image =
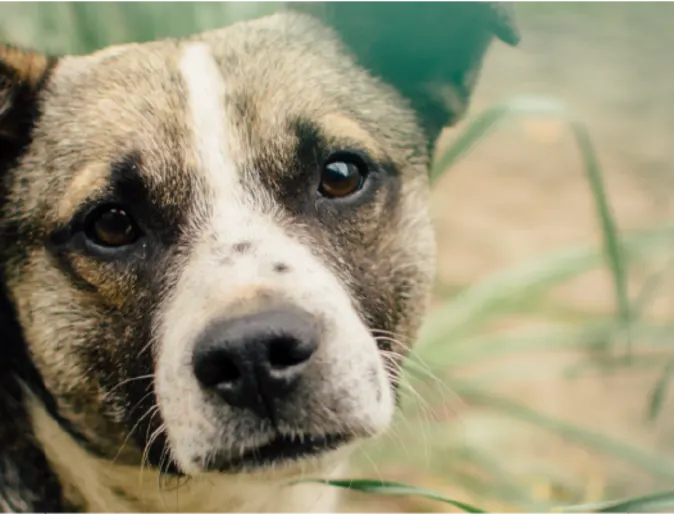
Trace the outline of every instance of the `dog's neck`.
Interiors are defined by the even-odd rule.
[[[181,512],[334,512],[337,506],[338,494],[335,488],[310,484],[284,486],[285,481],[259,479],[255,480],[245,475],[210,475],[186,481],[161,477],[155,469],[120,465],[94,457],[76,443],[45,410],[39,401],[33,397],[28,400],[36,437],[60,480],[67,503],[90,512]],[[343,476],[347,466],[345,460],[337,464],[333,463],[327,477],[324,473],[322,478],[337,478]]]

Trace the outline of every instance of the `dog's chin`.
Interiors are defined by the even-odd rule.
[[[294,470],[308,471],[314,466],[319,467],[332,457],[337,457],[358,439],[357,435],[344,433],[334,433],[320,436],[301,434],[288,435],[284,434],[279,434],[264,444],[248,448],[236,453],[216,449],[203,459],[196,474],[255,474],[270,472],[276,475],[281,474],[293,474]],[[162,472],[167,475],[182,476],[195,474],[182,472],[180,464],[166,460],[162,464]]]
[[[289,469],[298,466],[306,466],[312,462],[316,462],[344,447],[353,440],[353,436],[346,434],[331,434],[320,436],[298,435],[279,435],[266,444],[248,449],[237,455],[233,455],[228,452],[217,452],[209,457],[205,471],[231,474],[252,473],[270,470],[276,470]]]

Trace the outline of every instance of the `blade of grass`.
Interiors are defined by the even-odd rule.
[[[600,321],[579,326],[565,326],[508,334],[489,335],[462,339],[459,344],[448,346],[444,352],[425,352],[413,347],[410,356],[411,361],[416,358],[428,363],[433,372],[472,365],[487,361],[529,353],[565,350],[587,347],[597,341],[611,338],[620,331],[620,326],[614,321]],[[672,345],[669,341],[674,328],[671,324],[657,324],[639,323],[633,325],[634,345],[641,347],[658,347]]]
[[[449,380],[449,385],[464,399],[479,405],[498,410],[512,417],[557,434],[567,439],[608,455],[614,456],[638,466],[653,475],[674,481],[674,464],[669,461],[643,451],[627,443],[614,439],[605,433],[600,433],[559,420],[511,400],[493,395],[464,381]]]
[[[520,381],[525,375],[529,381],[541,383],[547,381],[558,379],[570,381],[584,377],[577,368],[561,366],[552,359],[546,362],[538,364],[532,369],[531,362],[511,362],[501,363],[494,369],[471,373],[471,382],[478,383],[481,387],[494,389],[505,383]],[[652,371],[660,366],[662,361],[670,356],[671,353],[655,355],[633,355],[628,363],[624,358],[616,357],[608,357],[605,364],[603,360],[588,367],[597,374],[597,371],[605,373],[621,368],[624,372],[640,370]]]
[[[648,417],[650,421],[655,421],[661,410],[670,383],[674,375],[674,359],[671,359],[666,365],[653,390],[650,395]]]
[[[502,460],[501,455],[484,446],[480,441],[470,441],[466,439],[464,432],[467,428],[464,423],[450,423],[446,420],[431,420],[426,417],[414,418],[406,415],[404,420],[399,417],[387,436],[368,442],[366,451],[361,458],[365,467],[374,462],[383,470],[389,465],[399,465],[403,463],[409,469],[423,470],[435,477],[442,477],[446,482],[483,500],[506,502],[518,509],[529,509],[538,512],[548,512],[555,504],[533,497],[529,485],[510,469],[510,462]],[[428,458],[420,457],[418,450],[420,437],[424,437],[432,442],[433,453]],[[495,423],[483,420],[477,423],[482,426],[494,426],[501,419],[497,418]],[[538,469],[537,476],[553,479],[545,470]]]
[[[520,299],[541,294],[552,286],[594,268],[601,263],[601,255],[596,249],[585,247],[568,249],[540,258],[535,259],[513,268],[498,272],[470,287],[431,313],[426,319],[420,335],[418,348],[426,353],[445,347],[445,343],[467,336],[474,326],[483,324],[487,319],[510,310]],[[652,252],[659,247],[674,244],[674,227],[668,226],[648,230],[626,237],[623,246],[627,257],[634,257]]]
[[[672,255],[663,267],[663,268],[656,272],[646,280],[639,293],[633,302],[631,307],[632,313],[632,321],[636,320],[642,315],[644,311],[653,300],[665,282],[665,278],[674,271],[674,255]]]
[[[442,174],[451,167],[481,140],[500,123],[513,116],[534,114],[539,115],[565,116],[568,112],[565,106],[559,102],[547,99],[523,97],[514,99],[494,106],[484,111],[468,124],[453,143],[435,161],[429,175],[432,184],[439,179]]]
[[[586,126],[577,120],[569,122],[585,164],[586,173],[591,187],[601,224],[605,255],[613,275],[616,301],[619,317],[627,336],[627,346],[628,354],[631,349],[631,338],[629,333],[631,317],[631,309],[628,291],[626,266],[615,220],[607,196],[600,167]]]
[[[668,351],[659,353],[635,354],[628,361],[621,356],[607,356],[595,362],[585,362],[570,364],[563,372],[563,378],[571,380],[581,378],[586,374],[595,373],[599,372],[603,374],[621,371],[625,373],[634,372],[642,370],[651,371],[655,368],[660,367],[663,361],[667,361],[671,355],[671,341],[667,341]],[[668,339],[671,339],[671,329],[670,327]]]
[[[576,118],[563,104],[551,100],[525,97],[514,99],[491,108],[480,115],[461,133],[457,139],[435,162],[430,174],[431,183],[435,181],[460,158],[464,155],[495,126],[509,117],[527,115],[550,115],[566,121],[572,132],[580,151],[597,210],[601,228],[605,256],[613,277],[616,305],[619,317],[627,334],[628,350],[631,345],[629,336],[630,306],[625,265],[616,223],[606,193],[601,170],[586,126]]]
[[[365,479],[341,480],[315,480],[311,479],[301,481],[301,483],[312,482],[337,487],[344,488],[365,493],[380,494],[392,496],[419,496],[454,506],[466,512],[475,513],[483,513],[483,510],[463,502],[447,498],[438,493],[425,489],[397,482],[383,481]]]
[[[490,453],[478,448],[464,446],[463,451],[456,449],[452,453],[465,461],[477,466],[491,476],[492,480],[484,480],[473,484],[473,489],[483,497],[490,496],[497,499],[520,503],[541,512],[549,509],[550,505],[533,498],[529,490],[509,472],[504,469],[498,459]]]
[[[666,491],[620,500],[607,501],[591,504],[577,505],[556,509],[557,511],[570,513],[575,512],[655,512],[657,511],[670,512],[674,511],[674,491]]]

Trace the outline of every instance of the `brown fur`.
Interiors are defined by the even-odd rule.
[[[32,468],[0,449],[0,508],[57,510],[69,505],[82,509],[160,508],[147,498],[93,503],[94,490],[110,480],[107,499],[114,484],[133,499],[126,477],[146,459],[155,470],[177,473],[198,465],[206,473],[210,440],[204,434],[222,422],[218,437],[230,444],[212,450],[231,454],[239,440],[267,437],[268,423],[240,413],[217,412],[209,402],[198,408],[180,368],[161,364],[181,360],[176,344],[167,349],[162,342],[181,322],[170,314],[195,308],[189,322],[200,330],[213,320],[289,300],[316,311],[316,316],[339,327],[342,321],[356,334],[361,323],[384,353],[391,350],[386,334],[406,344],[394,347],[393,361],[402,359],[421,322],[432,278],[434,245],[426,203],[429,140],[418,124],[419,115],[427,128],[437,123],[415,113],[395,87],[369,75],[330,30],[305,15],[281,14],[188,38],[119,47],[83,57],[63,57],[56,64],[44,57],[0,47],[0,131],[4,188],[0,200],[0,265],[6,313],[0,332],[6,340],[0,403],[10,402],[34,452],[45,451],[53,472],[48,481],[66,489],[62,499],[36,495]],[[194,46],[212,55],[225,86],[223,128],[232,137],[223,143],[242,189],[237,194],[250,204],[251,226],[271,228],[237,240],[208,225],[227,191],[215,189],[204,171],[203,156],[190,136],[196,129],[180,55]],[[360,438],[375,432],[362,405],[364,396],[385,394],[353,370],[370,358],[351,341],[345,356],[337,348],[320,355],[297,394],[280,411],[277,429],[320,434],[340,429]],[[109,195],[125,195],[148,236],[143,245],[115,258],[93,256],[75,227],[83,208]],[[316,168],[332,148],[353,148],[366,153],[377,171],[361,195],[349,201],[315,203],[304,198]],[[481,31],[459,87],[471,87],[492,29]],[[81,446],[82,463],[73,469],[58,449],[72,443]],[[260,262],[264,269],[250,282],[236,283],[248,262]],[[162,403],[162,376],[176,385],[170,401]],[[14,426],[0,423],[0,442],[18,437]],[[35,440],[29,426],[46,415],[55,421],[48,431],[42,421]],[[283,509],[310,509],[306,499],[289,498]],[[350,319],[324,319],[331,303]],[[202,281],[190,267],[208,265],[210,280]],[[327,298],[316,296],[311,280],[331,288]],[[89,473],[90,487],[78,487],[77,472]],[[268,256],[272,239],[284,246],[277,256]],[[48,434],[56,430],[66,443],[50,444]],[[24,480],[24,485],[8,481],[11,472]],[[209,500],[193,509],[219,508]],[[223,287],[212,287],[222,272]],[[239,500],[227,508],[245,508]],[[314,278],[302,279],[311,267]],[[179,456],[194,455],[190,463]]]

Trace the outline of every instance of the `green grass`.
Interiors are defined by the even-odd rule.
[[[469,513],[482,513],[486,511],[467,503],[454,500],[429,490],[394,482],[371,480],[307,480],[303,482],[321,483],[330,486],[344,488],[359,492],[392,496],[416,496],[447,504]],[[666,512],[674,509],[674,491],[665,491],[619,500],[607,501],[598,503],[577,505],[563,508],[553,509],[560,512],[658,512]]]
[[[663,279],[657,274],[639,291],[628,291],[627,278],[632,266],[670,252],[674,243],[674,226],[651,227],[638,232],[621,233],[604,185],[604,173],[580,114],[552,99],[518,98],[479,113],[436,160],[430,176],[434,182],[453,169],[469,151],[480,152],[479,144],[498,128],[528,116],[545,116],[563,120],[574,138],[596,208],[598,237],[595,245],[567,249],[522,263],[448,294],[444,304],[429,314],[417,345],[407,364],[404,390],[415,392],[403,398],[402,415],[395,429],[401,443],[375,442],[368,451],[369,459],[376,461],[381,477],[327,484],[373,494],[431,498],[468,512],[481,512],[481,505],[473,506],[427,489],[385,480],[387,467],[401,462],[490,500],[499,500],[523,510],[639,511],[644,509],[665,510],[674,508],[674,494],[667,492],[618,501],[572,507],[559,500],[535,499],[526,483],[507,468],[521,457],[503,448],[495,450],[476,441],[464,442],[456,422],[433,419],[436,413],[445,413],[450,399],[457,395],[478,412],[468,422],[471,434],[507,430],[508,423],[522,423],[539,428],[598,454],[608,455],[649,476],[670,482],[674,481],[674,461],[601,431],[563,421],[498,394],[500,384],[514,374],[545,375],[549,370],[516,369],[463,378],[461,371],[469,366],[521,356],[570,349],[585,349],[595,358],[565,370],[568,381],[590,369],[617,372],[639,366],[660,370],[652,390],[644,394],[645,422],[656,423],[674,375],[674,353],[670,350],[672,327],[642,317]],[[187,34],[270,13],[280,5],[267,3],[52,3],[0,3],[0,40],[57,54],[88,52],[107,45]],[[603,268],[611,272],[616,310],[609,316],[589,316],[561,311],[547,300],[548,291],[589,271]],[[634,19],[634,7],[616,8],[610,18],[596,4],[554,4],[560,16],[571,13],[584,21],[623,24]],[[541,313],[544,308],[550,312],[550,328],[494,336],[489,330],[492,323],[513,314]],[[537,468],[541,478],[565,485],[564,471],[549,465]],[[538,20],[543,4],[521,4],[520,12]]]
[[[669,348],[674,326],[639,322],[639,315],[647,303],[655,284],[649,282],[632,302],[627,290],[627,272],[631,260],[648,257],[674,246],[674,225],[658,227],[627,235],[619,234],[603,182],[603,172],[599,164],[587,128],[567,108],[554,101],[522,98],[496,106],[478,115],[435,162],[430,179],[436,181],[499,125],[520,116],[550,116],[566,121],[575,138],[594,200],[603,244],[587,248],[571,248],[497,273],[459,292],[428,316],[420,339],[407,364],[406,381],[412,389],[429,378],[442,384],[440,398],[448,389],[469,403],[548,431],[593,451],[619,459],[657,478],[674,482],[674,462],[604,433],[556,419],[496,393],[498,381],[491,372],[487,380],[463,380],[451,377],[451,370],[497,358],[576,347],[608,352],[616,341],[624,341],[627,332],[630,344],[663,349],[650,364],[665,362],[665,367],[648,400],[650,420],[655,419],[661,407],[674,371],[674,358]],[[610,268],[615,294],[615,314],[607,319],[595,320],[569,328],[551,329],[531,334],[521,333],[505,336],[481,336],[480,332],[493,320],[540,302],[542,296],[554,286],[601,266]],[[635,498],[579,507],[586,511],[609,511],[674,508],[674,493],[667,492]],[[390,494],[414,494],[447,502],[454,501],[439,494],[393,484]],[[491,496],[495,490],[503,489],[503,477],[498,485],[491,478],[462,485]],[[355,490],[387,494],[387,484],[372,491],[370,480],[350,482]],[[532,508],[536,503],[522,491],[515,503],[522,509]],[[413,399],[406,412],[428,409],[429,405]],[[492,463],[513,457],[505,453],[490,458]],[[478,506],[454,505],[468,512],[476,512]],[[510,499],[501,492],[499,496],[504,500]],[[546,504],[545,509],[561,506]]]

